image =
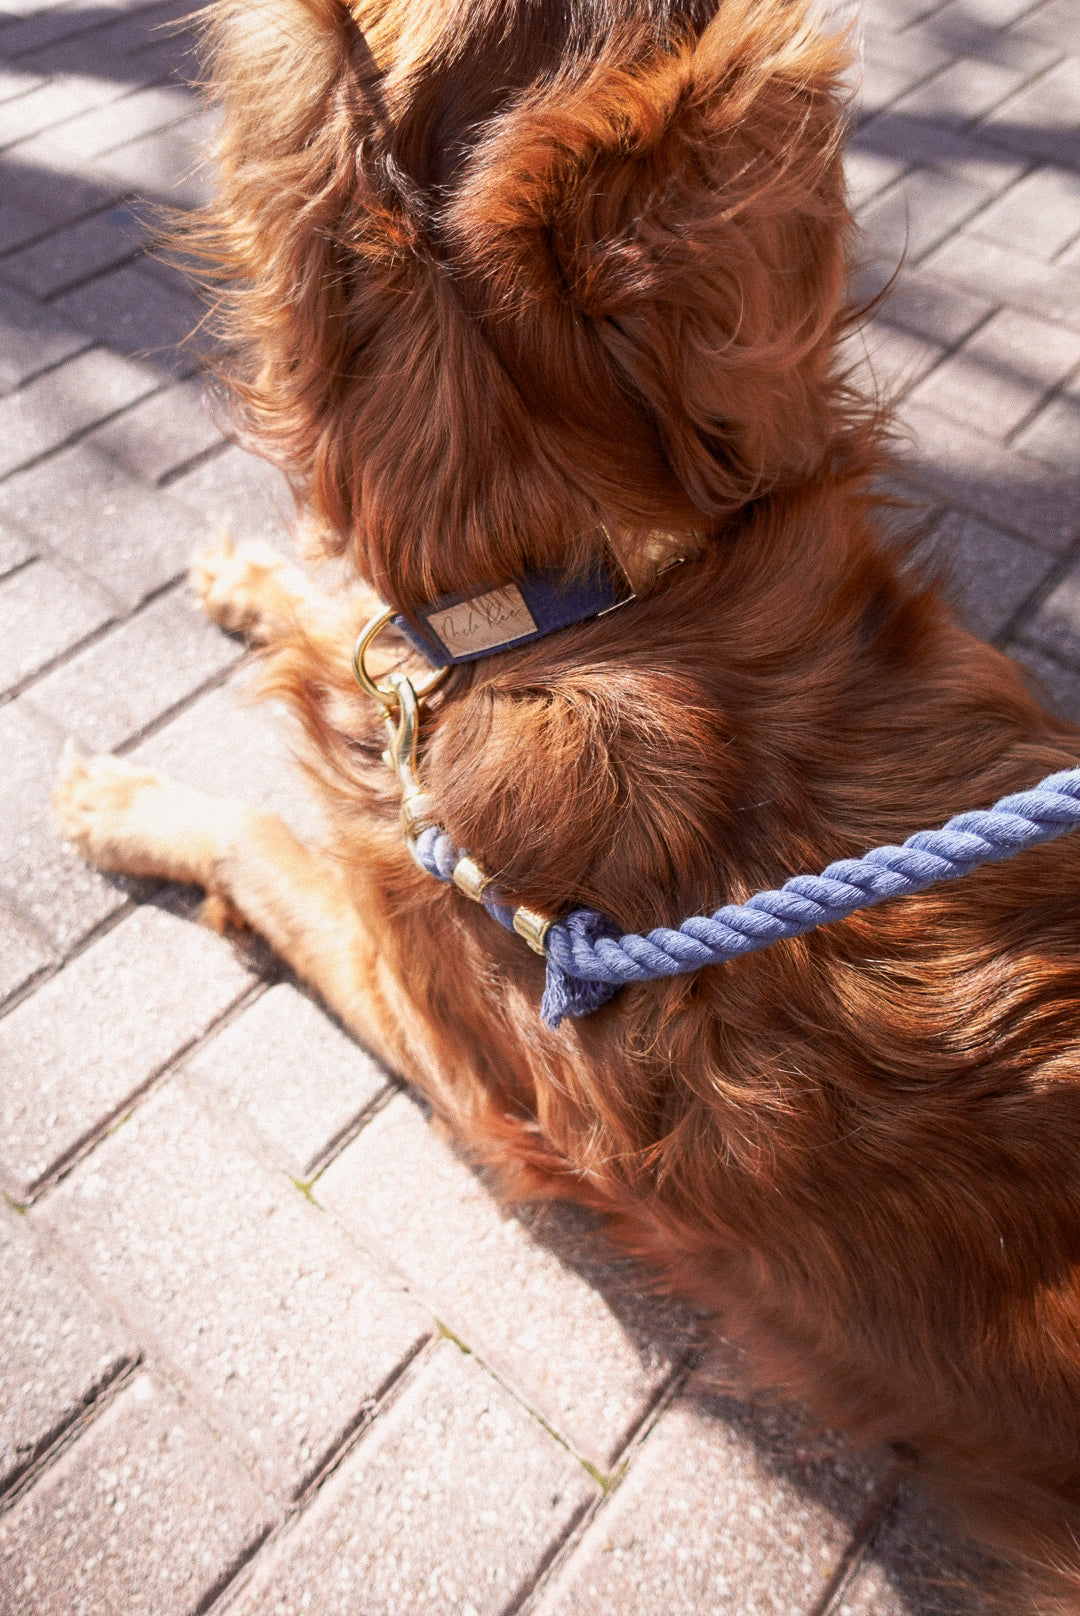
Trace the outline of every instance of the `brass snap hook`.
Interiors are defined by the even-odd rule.
[[[352,658],[353,671],[360,687],[382,706],[389,744],[382,754],[384,763],[395,773],[402,792],[401,821],[406,841],[418,863],[429,873],[437,873],[418,852],[417,838],[423,829],[438,824],[433,797],[424,791],[417,776],[417,748],[421,700],[433,691],[449,671],[449,666],[433,671],[417,683],[401,672],[388,673],[385,684],[379,684],[367,670],[365,656],[372,642],[389,625],[396,613],[387,607],[368,623],[356,640]],[[466,855],[458,858],[451,877],[455,885],[472,900],[483,903],[490,881],[477,861]],[[546,955],[546,941],[551,922],[542,915],[519,906],[513,912],[513,929],[540,955]]]
[[[422,789],[416,774],[416,756],[419,722],[418,695],[410,679],[398,672],[388,675],[393,699],[397,705],[398,717],[396,723],[387,707],[385,719],[390,742],[382,758],[396,775],[402,792],[401,819],[406,838],[412,839],[422,826],[432,823],[434,811],[433,799]]]
[[[369,647],[397,615],[393,608],[385,608],[368,622],[356,640],[352,657],[352,666],[356,680],[365,693],[378,702],[388,714],[399,706],[399,694],[393,683],[393,675],[389,684],[379,684],[367,670],[365,659]],[[417,699],[422,700],[433,692],[451,670],[448,665],[430,673],[419,681],[409,681]]]

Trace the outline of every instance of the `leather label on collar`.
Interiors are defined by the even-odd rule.
[[[452,657],[458,657],[497,648],[538,632],[536,623],[518,588],[511,584],[425,615],[426,623]]]

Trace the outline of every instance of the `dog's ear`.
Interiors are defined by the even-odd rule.
[[[671,467],[698,507],[714,516],[737,506],[788,475],[801,477],[819,463],[830,431],[830,356],[845,285],[847,215],[840,158],[846,45],[814,28],[800,0],[727,0],[701,35],[626,69],[623,45],[594,67],[527,95],[496,123],[478,147],[456,202],[457,234],[488,281],[489,308],[535,322],[538,303],[592,329],[593,340],[562,343],[559,355],[596,353],[657,429]]]

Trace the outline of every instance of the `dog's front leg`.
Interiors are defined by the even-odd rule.
[[[250,541],[237,545],[226,535],[193,556],[188,579],[208,616],[227,630],[243,634],[253,644],[266,645],[284,638],[295,627],[313,639],[328,638],[331,643],[350,642],[360,623],[380,608],[380,601],[367,587],[358,585],[335,597],[319,591],[306,572],[264,542]]]
[[[71,750],[66,756],[52,800],[63,833],[99,868],[199,885],[261,935],[375,1053],[397,1065],[396,1040],[374,992],[378,950],[338,870],[327,856],[299,841],[276,815],[230,799],[216,798],[111,756],[83,757]]]

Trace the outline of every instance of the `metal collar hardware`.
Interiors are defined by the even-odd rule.
[[[351,662],[359,686],[382,707],[389,742],[382,755],[384,763],[396,774],[401,790],[401,825],[411,854],[430,873],[445,879],[440,869],[424,857],[417,841],[423,831],[438,825],[433,798],[422,788],[417,775],[417,751],[421,704],[439,685],[450,668],[444,666],[416,682],[401,672],[387,673],[384,684],[376,681],[365,666],[369,647],[396,615],[388,608],[372,618],[357,638]],[[510,910],[499,902],[492,890],[492,880],[473,856],[459,852],[449,877],[458,890],[474,901],[482,903],[502,920],[500,910],[510,916],[506,922],[537,954],[546,955],[545,943],[551,920],[520,905]]]

